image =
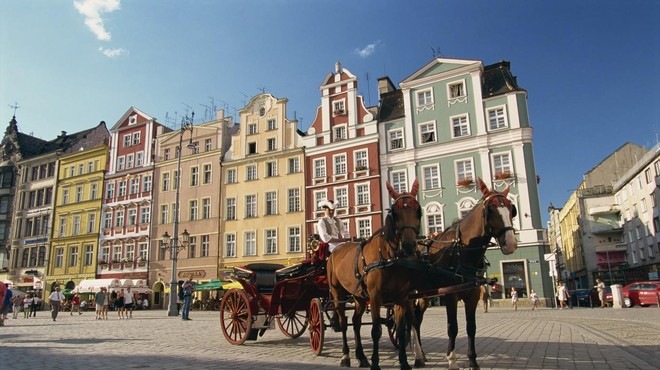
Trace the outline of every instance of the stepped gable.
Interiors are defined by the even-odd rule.
[[[526,91],[517,85],[517,77],[513,76],[510,70],[510,62],[506,61],[502,61],[497,63],[484,67],[483,76],[482,92],[484,97],[489,97],[509,93],[515,91]]]

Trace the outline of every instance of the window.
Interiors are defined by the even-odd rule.
[[[293,157],[295,158],[289,158],[288,161],[288,173],[296,173],[300,172],[300,159],[297,157]]]
[[[425,89],[427,90],[419,91],[417,93],[417,103],[418,107],[422,107],[433,104],[433,98],[432,89]]]
[[[55,162],[52,162],[48,164],[48,173],[47,175],[49,178],[54,176],[55,174]]]
[[[267,131],[277,130],[277,126],[276,119],[268,119],[267,122]]]
[[[336,187],[334,190],[334,198],[335,204],[337,208],[347,208],[348,206],[348,188],[346,187]]]
[[[126,157],[126,168],[129,169],[134,167],[134,154],[128,154]]]
[[[342,115],[346,113],[345,106],[345,101],[343,100],[333,101],[333,111],[334,115]]]
[[[133,244],[127,244],[126,246],[126,250],[125,257],[127,261],[131,262],[135,260],[135,245]]]
[[[59,228],[59,234],[57,234],[61,237],[64,237],[66,232],[66,226],[67,222],[66,218],[62,218],[60,219]]]
[[[277,176],[277,162],[266,162],[266,177],[270,177]]]
[[[38,180],[39,176],[39,167],[36,166],[31,168],[31,181],[35,181]]]
[[[237,182],[237,170],[235,169],[228,169],[226,174],[227,182],[228,184],[232,184]]]
[[[168,219],[169,207],[168,205],[161,205],[160,210],[160,222],[161,224],[165,224],[168,223]]]
[[[169,190],[170,182],[170,176],[169,172],[166,172],[162,173],[162,182],[161,180],[162,185],[161,190],[163,191],[167,191]]]
[[[129,209],[127,213],[128,213],[127,220],[127,225],[130,226],[135,225],[137,221],[137,209],[133,208],[132,208],[130,209]]]
[[[94,213],[88,213],[87,218],[87,233],[94,233],[97,231],[96,228],[95,223],[96,225],[96,214]]]
[[[74,235],[78,235],[80,234],[81,222],[81,217],[80,215],[77,215],[73,216],[73,230],[72,234]]]
[[[451,118],[452,126],[452,130],[453,138],[461,137],[470,135],[469,125],[468,120],[468,115],[462,115]]]
[[[433,165],[431,166],[426,166],[422,168],[424,185],[424,190],[438,189],[440,188],[439,165]]]
[[[132,138],[130,134],[128,134],[123,136],[123,147],[127,147],[131,146]]]
[[[427,235],[430,235],[434,233],[438,233],[442,232],[444,227],[443,223],[442,212],[442,208],[436,203],[432,203],[427,206],[424,213],[426,217],[426,223]]]
[[[400,193],[406,192],[408,188],[407,183],[406,175],[405,171],[395,171],[397,172],[392,172],[391,176],[392,180],[391,179],[391,184],[395,191],[399,192]]]
[[[83,188],[82,186],[78,186],[77,188],[76,186],[76,203],[79,203],[83,201]]]
[[[369,218],[365,218],[363,219],[357,219],[357,237],[366,239],[372,236],[372,226],[371,219]]]
[[[28,267],[29,265],[29,248],[28,250],[27,248],[23,250],[22,257],[21,267]]]
[[[142,179],[142,186],[143,192],[151,192],[152,190],[152,176],[150,175],[145,175]]]
[[[391,131],[388,132],[388,136],[389,150],[392,150],[403,149],[404,145],[403,138],[403,131],[404,130],[400,129],[399,130],[395,130]]]
[[[73,246],[70,250],[70,255],[69,266],[71,267],[75,267],[77,266],[78,258],[79,251],[77,246]]]
[[[121,181],[119,182],[118,193],[118,197],[122,197],[126,195],[127,182],[125,181]]]
[[[129,125],[133,125],[137,123],[137,115],[133,115],[129,117],[128,125],[129,123]]]
[[[173,171],[173,190],[180,189],[180,179],[179,172],[177,171]]]
[[[427,122],[429,123],[424,123],[419,125],[420,135],[420,141],[422,144],[427,143],[431,143],[436,141],[435,124],[434,122]]]
[[[45,246],[40,246],[39,248],[38,257],[37,266],[45,266],[45,262],[46,248]]]
[[[325,178],[326,176],[326,162],[325,158],[321,158],[319,159],[315,159],[313,163],[314,163],[314,178]]]
[[[226,220],[235,220],[236,218],[236,199],[234,198],[227,198],[226,201]]]
[[[266,208],[265,213],[267,215],[275,215],[278,213],[277,210],[277,193],[275,192],[266,192],[265,195]]]
[[[356,194],[357,204],[360,205],[369,205],[370,203],[370,193],[369,184],[358,184],[360,185],[356,185]]]
[[[644,173],[645,175],[646,182],[647,184],[651,182],[653,179],[651,175],[651,169],[649,168],[647,168]]]
[[[469,179],[473,180],[475,179],[475,175],[473,171],[473,167],[472,160],[468,159],[469,160],[459,160],[455,162],[456,170],[456,177],[458,181]]]
[[[148,257],[148,243],[139,243],[138,246],[138,257],[141,258],[146,261]]]
[[[132,145],[136,145],[140,144],[140,138],[141,134],[138,130],[138,132],[133,132],[132,137]]]
[[[368,151],[366,150],[359,150],[361,151],[357,151],[354,153],[355,159],[355,171],[360,171],[369,169],[368,168]]]
[[[189,239],[188,252],[188,258],[195,258],[197,254],[196,251],[196,247],[197,245],[196,240],[197,238],[193,236],[192,235]]]
[[[253,135],[258,133],[258,127],[257,123],[249,123],[247,129],[247,135]]]
[[[115,227],[123,227],[124,225],[124,212],[123,210],[119,210],[115,212]]]
[[[257,179],[257,166],[255,165],[249,165],[247,166],[246,167],[246,180],[248,181]]]
[[[190,186],[198,186],[199,184],[199,167],[195,166],[196,167],[191,167],[190,172]]]
[[[277,150],[276,138],[268,138],[267,141],[267,151],[273,151]]]
[[[297,226],[293,227],[288,227],[288,241],[287,252],[291,253],[302,252],[301,237],[301,228]]]
[[[69,203],[69,191],[68,189],[64,189],[63,191],[62,200],[62,204],[65,205]]]
[[[203,171],[203,184],[210,184],[212,179],[212,175],[211,164],[204,164],[202,169]]]
[[[139,193],[140,183],[140,179],[139,177],[135,177],[131,179],[130,190],[130,194],[137,194]]]
[[[314,206],[316,210],[317,211],[321,211],[322,209],[319,205],[320,202],[327,199],[327,192],[326,190],[322,190],[320,191],[315,191],[314,194]]]
[[[244,255],[247,256],[255,256],[256,254],[256,233],[253,231],[246,231],[244,234],[245,243],[244,248]]]
[[[245,200],[245,217],[248,218],[252,218],[257,217],[257,204],[256,195],[246,195]]]
[[[498,178],[508,175],[512,174],[512,169],[510,155],[509,153],[500,153],[492,155],[493,161],[493,170],[497,179]]]
[[[334,141],[338,141],[347,139],[346,127],[345,125],[341,125],[339,126],[335,126],[333,130],[334,134]]]
[[[112,224],[112,213],[110,212],[105,212],[104,215],[103,224],[104,229],[111,228]]]
[[[207,152],[212,150],[212,140],[210,139],[205,139],[205,151]]]
[[[164,160],[169,160],[171,156],[171,152],[170,148],[166,148],[165,150],[164,148]]]
[[[55,261],[55,267],[59,268],[63,267],[64,248],[56,248],[55,256],[56,254]]]
[[[211,218],[211,199],[209,198],[202,198],[202,214],[201,218],[203,219],[207,219]]]
[[[44,203],[44,205],[50,205],[52,201],[52,198],[53,188],[47,188],[45,192]]]
[[[94,183],[90,185],[90,199],[93,200],[97,199],[98,193],[98,184]]]
[[[268,229],[266,230],[265,231],[265,240],[266,242],[264,254],[276,254],[277,252],[277,230],[275,229]]]
[[[201,250],[201,257],[208,257],[210,253],[210,236],[208,235],[202,235],[201,237],[202,241]]]
[[[224,257],[236,257],[236,235],[234,234],[226,234],[225,237],[225,250]]]
[[[117,158],[117,170],[120,171],[125,169],[125,157],[123,156],[121,156]]]
[[[255,154],[257,153],[257,149],[256,142],[250,142],[252,143],[248,143],[247,149],[248,149],[247,155]]]
[[[113,262],[117,262],[121,261],[122,251],[122,246],[119,244],[113,246],[113,256],[112,258]]]
[[[91,161],[89,162],[88,163],[88,168],[87,172],[89,173],[93,173],[95,170],[95,162]]]
[[[70,173],[69,171],[69,177],[74,177],[75,175],[75,166],[71,166],[69,169]]]
[[[463,97],[466,95],[464,82],[460,81],[462,82],[453,83],[448,85],[449,94],[448,95],[450,99],[458,98]]]
[[[490,129],[493,130],[506,127],[507,125],[504,106],[493,108],[487,111],[488,120]]]
[[[140,207],[140,224],[149,224],[150,222],[150,210],[151,210],[149,206],[144,206]]]
[[[191,200],[189,203],[189,213],[190,221],[194,221],[198,219],[198,200],[194,199],[196,200]]]
[[[114,193],[115,185],[116,184],[108,182],[106,186],[106,199],[110,199],[114,198]]]
[[[291,188],[293,189],[288,189],[288,193],[287,212],[298,212],[302,209],[301,208],[300,189],[296,188]]]
[[[338,156],[334,156],[334,169],[335,175],[346,174],[347,172],[347,160],[346,155],[336,155]]]
[[[199,141],[194,141],[193,144],[192,154],[198,154],[199,152]]]

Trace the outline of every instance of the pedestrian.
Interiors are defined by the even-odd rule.
[[[104,286],[103,291],[105,293],[104,297],[103,304],[102,318],[106,320],[108,319],[108,313],[110,301],[110,295],[107,290]]]
[[[3,308],[4,304],[4,300],[8,290],[4,283],[0,283],[0,312]],[[1,315],[0,317],[0,326],[4,326],[4,319],[3,321]]]
[[[2,304],[2,308],[0,308],[0,326],[4,326],[4,321],[6,321],[8,317],[8,314],[12,307],[12,303],[13,293],[11,289],[9,288],[9,284],[4,283],[0,283],[1,286],[2,284],[5,288],[5,293]]]
[[[189,315],[190,308],[192,301],[192,294],[194,290],[195,286],[194,282],[192,280],[192,275],[190,275],[186,281],[182,286],[184,299],[181,315],[182,315],[182,320],[190,320]]]
[[[49,303],[51,307],[51,316],[53,321],[55,322],[57,318],[61,305],[65,298],[63,294],[60,291],[60,287],[56,286],[54,291],[50,294],[49,299]]]
[[[564,283],[565,282],[560,282],[560,284],[557,291],[559,303],[560,303],[560,309],[565,309],[566,307],[566,302],[570,296],[568,291]]]
[[[511,300],[514,311],[518,311],[517,310],[518,292],[517,291],[513,286],[511,289]]]
[[[480,299],[483,303],[484,309],[484,313],[488,313],[489,299],[490,301],[489,285],[485,284],[480,286]]]
[[[95,295],[95,306],[96,320],[98,320],[102,319],[104,303],[105,299],[105,287],[101,287],[101,289]]]
[[[134,309],[135,296],[135,292],[131,292],[131,288],[129,287],[128,286],[127,290],[124,295],[124,309],[126,318],[132,318],[132,314]],[[130,312],[130,317],[129,315]]]
[[[23,299],[23,308],[24,318],[29,318],[30,316],[33,299],[31,295],[27,294]]]
[[[600,305],[601,309],[606,307],[605,294],[606,287],[603,281],[599,278],[596,279],[596,285],[593,287],[597,289],[598,295],[600,301]]]
[[[77,310],[78,313],[81,314],[80,307],[80,298],[79,294],[75,293],[71,300],[71,304],[70,315],[73,315],[74,310]]]
[[[22,306],[22,303],[23,297],[17,295],[13,297],[13,319],[17,319],[18,314]]]
[[[115,308],[117,311],[119,319],[123,319],[124,317],[124,301],[125,297],[124,296],[124,289],[122,289],[121,289],[119,293],[118,291],[117,298],[115,301]]]
[[[538,301],[539,299],[537,293],[533,290],[535,289],[531,289],[530,297],[532,305],[532,310],[538,310]]]
[[[36,314],[37,312],[41,307],[41,299],[35,293],[35,296],[34,294],[30,303],[30,311],[29,316],[34,317],[36,318]]]

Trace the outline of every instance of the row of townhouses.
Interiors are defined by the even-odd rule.
[[[339,216],[353,237],[367,237],[381,228],[390,202],[384,184],[388,180],[397,191],[407,191],[415,179],[420,180],[419,200],[423,208],[423,235],[443,230],[471,209],[482,196],[474,181],[478,176],[497,191],[510,186],[509,197],[519,210],[514,222],[519,238],[519,251],[505,258],[496,247],[488,251],[488,275],[500,279],[500,295],[514,286],[524,297],[532,287],[543,296],[552,296],[552,284],[544,257],[549,251],[541,221],[531,126],[527,108],[527,92],[519,87],[507,61],[485,66],[481,61],[435,58],[396,85],[387,76],[378,79],[379,105],[369,107],[358,93],[358,78],[339,64],[320,83],[320,103],[310,127],[304,132],[287,115],[287,100],[264,93],[255,96],[232,118],[219,111],[215,120],[192,125],[191,119],[172,129],[132,106],[108,129],[103,121],[92,129],[46,141],[21,133],[13,117],[3,139],[3,157],[0,166],[0,278],[45,295],[57,284],[71,290],[83,280],[114,278],[139,280],[150,293],[154,308],[164,307],[169,291],[168,282],[191,276],[199,283],[220,277],[228,268],[258,261],[290,265],[306,258],[306,243],[323,211],[317,206],[321,200],[334,199]],[[176,277],[172,277],[172,250],[185,234],[186,242],[177,259]]]
[[[660,198],[660,144],[650,149],[631,143],[625,143],[586,174],[576,190],[571,195],[562,208],[549,206],[548,238],[552,253],[556,256],[558,277],[567,281],[572,289],[589,288],[595,285],[595,278],[601,278],[607,285],[649,280],[658,280],[660,268],[660,209],[658,205]]]

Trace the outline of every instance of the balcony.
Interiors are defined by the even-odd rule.
[[[619,205],[613,204],[615,205],[609,205],[593,207],[589,208],[588,213],[589,215],[594,216],[612,214],[616,214],[620,212],[620,208]]]

